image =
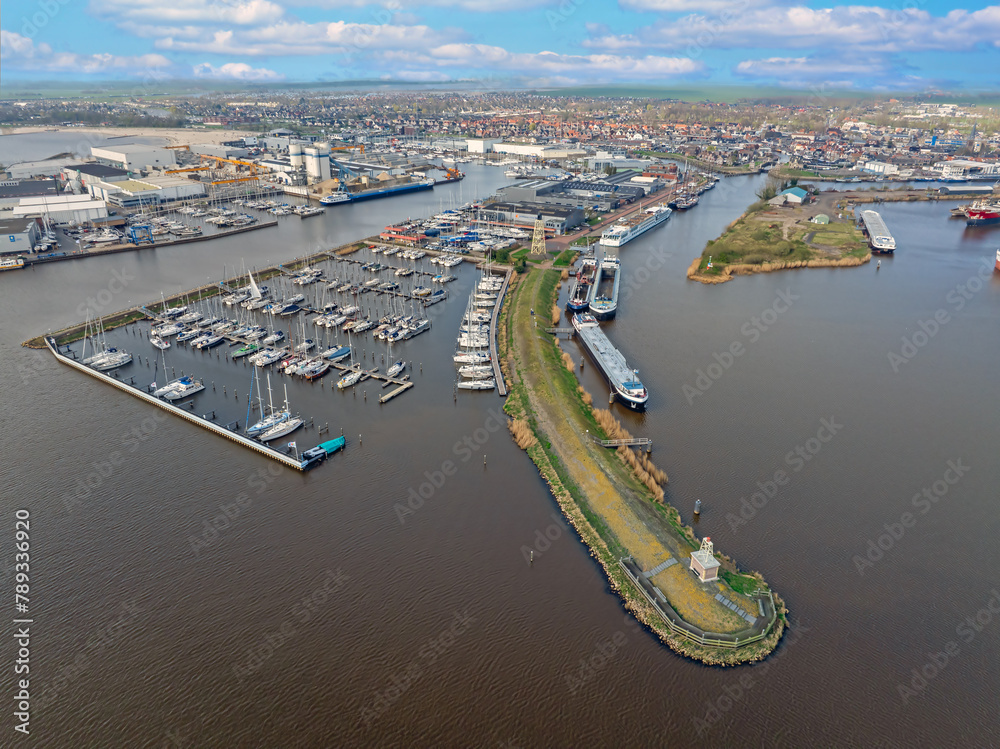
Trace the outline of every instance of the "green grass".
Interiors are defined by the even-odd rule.
[[[565,250],[557,256],[554,262],[554,267],[567,267],[572,265],[575,261],[579,253],[573,250]]]
[[[784,239],[780,225],[771,226],[761,221],[743,219],[730,228],[719,238],[708,243],[703,253],[701,268],[706,271],[708,259],[711,255],[713,267],[709,272],[722,270],[715,265],[720,266],[739,263],[756,264],[767,262],[787,262],[811,259],[815,254],[800,237],[805,233],[801,231],[791,239]]]
[[[719,575],[729,586],[735,593],[750,596],[758,589],[762,587],[761,583],[754,577],[731,572],[723,568],[720,568]]]
[[[598,223],[600,223],[604,218],[600,216],[593,216],[587,219],[586,218],[586,223],[591,226],[593,226]]]
[[[510,257],[517,260],[524,260],[530,251],[530,247],[526,247],[513,253],[511,253]]]

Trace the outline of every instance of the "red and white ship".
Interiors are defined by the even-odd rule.
[[[1000,223],[1000,203],[984,203],[971,204],[966,213],[967,219],[967,225],[973,226]]]

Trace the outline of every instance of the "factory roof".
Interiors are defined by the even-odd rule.
[[[45,195],[56,195],[58,191],[56,180],[13,180],[0,182],[0,198],[8,198]]]

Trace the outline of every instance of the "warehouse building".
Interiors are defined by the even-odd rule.
[[[55,158],[42,161],[21,162],[6,167],[5,171],[13,181],[39,177],[55,177],[61,174],[68,167],[82,163],[79,159],[71,158]]]
[[[130,172],[145,170],[171,168],[177,164],[175,151],[160,147],[135,144],[127,144],[111,147],[91,147],[91,154],[100,163],[120,168]]]
[[[13,218],[45,217],[54,222],[83,223],[87,221],[106,219],[108,215],[107,204],[102,200],[95,200],[89,195],[55,195],[51,196],[38,196],[22,198],[18,206],[13,209]]]
[[[481,224],[519,228],[532,231],[536,220],[541,215],[547,234],[560,235],[583,223],[585,218],[583,210],[577,207],[562,207],[537,203],[516,203],[498,202],[483,206],[477,213],[477,220]]]
[[[97,163],[90,163],[70,166],[65,168],[62,173],[64,179],[75,193],[86,191],[88,183],[92,181],[117,182],[128,179],[128,172],[119,168]]]
[[[0,255],[10,255],[31,253],[42,234],[37,219],[21,218],[8,218],[0,221]]]
[[[11,210],[17,206],[24,197],[54,196],[59,194],[59,186],[57,181],[52,179],[42,180],[7,180],[0,182],[0,210]]]
[[[88,183],[87,189],[94,198],[105,201],[111,205],[123,208],[132,208],[150,205],[154,206],[181,200],[195,199],[207,196],[204,185],[196,181],[166,175],[139,179],[130,179],[110,182],[102,180],[94,180]]]

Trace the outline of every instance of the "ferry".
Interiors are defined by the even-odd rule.
[[[0,271],[16,270],[25,267],[25,262],[23,257],[17,256],[19,257],[0,259]]]
[[[649,230],[667,221],[673,212],[669,207],[661,205],[654,205],[632,216],[627,217],[616,223],[602,233],[599,243],[604,246],[620,247]]]
[[[624,356],[609,340],[600,328],[596,316],[585,313],[579,313],[573,316],[572,323],[583,346],[599,368],[611,387],[616,398],[629,408],[636,411],[644,411],[648,398],[648,392],[637,376],[637,372],[628,367]]]
[[[620,259],[613,257],[605,257],[599,264],[588,305],[591,313],[598,320],[606,320],[614,317],[617,309],[620,281]]]
[[[567,309],[572,312],[584,311],[588,308],[589,300],[594,282],[597,268],[597,260],[591,256],[584,258],[572,284],[567,302]]]
[[[878,212],[871,210],[866,210],[861,212],[861,217],[872,251],[877,254],[892,254],[896,248],[896,242],[886,226],[884,221]]]
[[[320,203],[323,205],[333,205],[343,203],[350,202],[351,198],[349,194],[345,192],[339,191],[330,194],[320,199]]]

